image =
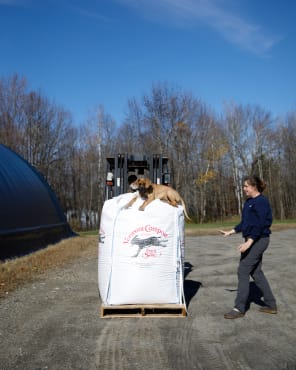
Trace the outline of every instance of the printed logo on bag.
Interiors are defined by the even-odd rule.
[[[138,247],[136,254],[132,256],[137,258],[140,254],[144,258],[158,257],[161,256],[161,252],[159,248],[167,247],[168,235],[167,233],[159,228],[149,225],[145,225],[134,230],[126,237],[124,239],[123,243]]]

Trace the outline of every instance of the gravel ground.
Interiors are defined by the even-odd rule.
[[[188,317],[162,318],[158,317],[122,318],[100,318],[100,302],[97,280],[97,256],[84,258],[68,266],[48,273],[41,279],[18,289],[0,301],[0,316],[1,320],[0,335],[0,370],[28,370],[46,369],[55,370],[93,369],[148,370],[184,369],[267,370],[296,369],[296,289],[295,276],[296,256],[295,249],[296,229],[272,233],[270,248],[265,253],[263,267],[278,302],[279,313],[275,316],[258,312],[260,296],[255,286],[251,283],[250,308],[245,317],[235,320],[225,320],[222,315],[231,308],[236,294],[236,273],[239,257],[236,247],[241,241],[240,236],[236,235],[226,239],[221,236],[186,237],[186,268],[185,291],[188,304]]]

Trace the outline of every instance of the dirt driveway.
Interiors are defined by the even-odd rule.
[[[66,267],[49,273],[37,282],[24,286],[0,301],[0,341],[0,370],[16,369],[29,370],[45,369],[56,370],[73,369],[132,370],[203,369],[248,370],[291,370],[296,368],[296,281],[295,277],[296,255],[296,229],[272,233],[271,246],[265,254],[264,269],[278,301],[279,314],[269,315],[258,312],[259,304],[259,295],[255,286],[251,284],[251,306],[245,317],[237,320],[225,320],[222,314],[232,307],[236,292],[236,270],[239,257],[235,247],[241,240],[238,235],[227,239],[219,236],[186,237],[186,270],[185,291],[188,303],[188,314],[186,318],[179,317],[159,318],[150,317],[130,318],[100,318],[99,314],[101,301],[98,294],[96,257],[82,259]]]

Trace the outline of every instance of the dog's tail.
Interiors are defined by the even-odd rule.
[[[189,216],[187,212],[186,206],[184,201],[181,197],[181,202],[183,209],[185,217],[190,221],[192,221],[192,220]]]

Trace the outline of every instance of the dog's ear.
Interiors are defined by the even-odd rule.
[[[145,187],[148,188],[150,187],[152,183],[149,178],[145,178]]]

